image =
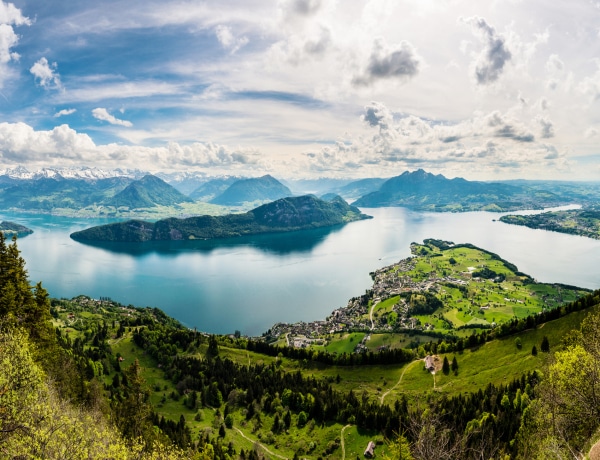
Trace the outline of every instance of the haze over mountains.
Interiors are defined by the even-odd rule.
[[[138,170],[121,169],[108,171],[96,168],[47,168],[33,173],[20,166],[0,173],[0,205],[8,209],[61,213],[60,209],[107,208],[126,210],[147,209],[159,206],[168,207],[199,202],[231,207],[249,207],[286,197],[311,193],[317,195],[336,194],[359,207],[401,206],[417,210],[458,212],[478,210],[495,211],[510,211],[524,209],[535,209],[573,203],[584,204],[595,201],[600,197],[600,185],[596,183],[537,181],[483,182],[434,175],[421,169],[389,178],[369,178],[353,181],[326,178],[316,181],[281,181],[269,175],[256,178],[226,177],[208,177],[202,172],[148,174]]]

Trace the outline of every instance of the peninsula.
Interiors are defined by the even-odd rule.
[[[555,211],[532,215],[506,215],[501,217],[499,221],[509,224],[525,226],[534,229],[539,229],[582,236],[595,239],[600,239],[600,209],[596,207],[572,210]]]
[[[371,218],[355,207],[350,205],[338,196],[326,201],[311,195],[283,198],[256,208],[246,213],[217,216],[203,215],[184,219],[172,218],[151,222],[135,220],[93,227],[71,234],[72,239],[79,241],[137,242],[226,238],[265,233],[285,232],[344,224],[349,222]]]
[[[0,232],[6,236],[11,237],[15,235],[19,237],[27,235],[33,233],[33,230],[29,229],[29,228],[19,224],[13,222],[5,221],[0,222]]]

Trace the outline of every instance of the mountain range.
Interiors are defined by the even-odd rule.
[[[363,196],[354,202],[355,207],[378,207],[401,206],[417,210],[436,211],[473,211],[477,210],[496,211],[505,211],[523,209],[533,209],[564,204],[564,198],[554,193],[542,190],[532,190],[525,186],[486,182],[470,181],[460,178],[448,179],[442,175],[435,175],[420,169],[413,172],[405,172],[382,183],[379,189]]]
[[[46,168],[33,173],[22,167],[0,171],[0,208],[21,211],[62,213],[66,210],[84,210],[88,214],[111,212],[100,208],[109,207],[119,209],[123,212],[197,202],[249,209],[250,205],[265,203],[284,197],[313,193],[322,196],[339,195],[359,207],[400,206],[422,211],[455,212],[483,210],[488,211],[511,211],[523,209],[537,209],[573,203],[586,205],[600,201],[600,183],[514,180],[499,182],[470,181],[462,178],[449,179],[420,169],[387,179],[371,178],[352,181],[337,179],[300,180],[284,182],[267,175],[256,178],[226,177],[208,177],[202,172],[158,173],[151,175],[139,170],[104,170],[97,168]]]

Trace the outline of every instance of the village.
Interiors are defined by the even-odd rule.
[[[395,325],[388,323],[386,315],[375,315],[374,311],[380,302],[407,292],[420,293],[424,292],[437,293],[442,283],[460,286],[466,285],[467,281],[450,276],[440,276],[434,271],[415,278],[407,274],[415,271],[418,257],[412,256],[370,273],[373,280],[372,288],[364,295],[350,299],[346,306],[336,309],[324,320],[308,322],[286,323],[277,323],[269,331],[270,337],[285,338],[287,347],[305,348],[326,343],[327,336],[340,332],[361,331],[368,332],[361,342],[357,344],[354,351],[358,353],[367,351],[366,343],[370,338],[371,333],[391,332],[395,329],[412,330],[425,330],[434,327],[427,323],[422,324],[418,319],[410,316],[409,306],[404,298],[400,297],[391,310],[398,315]],[[470,273],[465,273],[466,277],[470,277]]]

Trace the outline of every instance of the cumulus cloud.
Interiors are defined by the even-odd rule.
[[[78,133],[67,125],[60,125],[49,131],[36,131],[30,126],[24,123],[0,123],[0,156],[4,162],[24,164],[37,161],[46,161],[50,158],[56,161],[65,160],[81,161],[88,152],[95,150],[95,146],[89,135]]]
[[[386,41],[383,37],[377,37],[374,41],[371,53],[364,69],[357,75],[353,79],[353,84],[357,86],[368,86],[379,80],[386,79],[386,80],[395,79],[401,81],[409,79],[418,74],[421,63],[421,59],[414,47],[411,43],[404,41],[394,45],[388,45]]]
[[[371,127],[378,127],[381,129],[386,130],[390,128],[393,122],[393,115],[391,111],[383,104],[378,102],[373,101],[369,105],[365,106],[365,112],[360,118]]]
[[[235,54],[238,50],[249,43],[249,39],[245,36],[239,37],[234,36],[233,32],[229,26],[222,25],[218,25],[215,29],[215,33],[219,42],[222,46],[224,48],[230,51],[231,54]]]
[[[122,167],[139,168],[141,164],[159,170],[185,169],[190,167],[199,168],[211,168],[222,173],[233,170],[249,171],[254,169],[263,171],[270,166],[257,150],[245,148],[231,148],[213,143],[195,143],[184,145],[174,142],[158,147],[126,146],[117,144],[96,145],[88,135],[76,131],[64,124],[47,131],[37,131],[25,123],[0,123],[0,163],[6,165],[20,164],[37,166],[52,163],[63,166],[89,164],[110,168]]]
[[[496,32],[495,28],[489,24],[484,18],[476,17],[459,19],[465,24],[470,25],[473,31],[479,38],[484,45],[479,55],[477,55],[474,64],[474,71],[477,83],[481,85],[486,85],[497,81],[501,75],[507,62],[511,59],[512,55],[506,44],[506,39]]]
[[[63,109],[55,113],[54,116],[56,118],[60,118],[58,117],[70,115],[76,112],[77,110],[74,108],[70,108],[72,109]]]
[[[600,63],[599,68],[593,75],[585,77],[581,82],[578,87],[579,91],[583,94],[587,96],[593,101],[600,99]]]
[[[539,123],[541,132],[541,137],[545,139],[551,138],[554,137],[554,126],[552,122],[552,121],[545,117],[539,116],[535,118],[538,123]]]
[[[118,125],[127,127],[131,127],[134,125],[130,121],[118,119],[109,113],[106,108],[96,108],[92,110],[92,114],[96,119],[107,122],[113,125]]]
[[[46,58],[42,56],[30,69],[30,73],[33,74],[39,85],[45,88],[61,88],[60,75],[56,72],[57,64],[55,63],[50,64]]]
[[[550,144],[536,140],[533,130],[541,130],[541,138],[547,139],[553,136],[553,126],[550,120],[539,117],[523,121],[512,114],[499,112],[481,113],[459,123],[444,123],[411,115],[393,116],[390,110],[380,103],[372,102],[366,106],[361,119],[368,126],[378,131],[374,135],[354,137],[306,154],[310,169],[316,172],[349,170],[364,177],[382,170],[399,171],[419,167],[434,171],[471,171],[479,177],[535,170],[542,171],[546,168],[565,169],[567,164],[565,153]]]

